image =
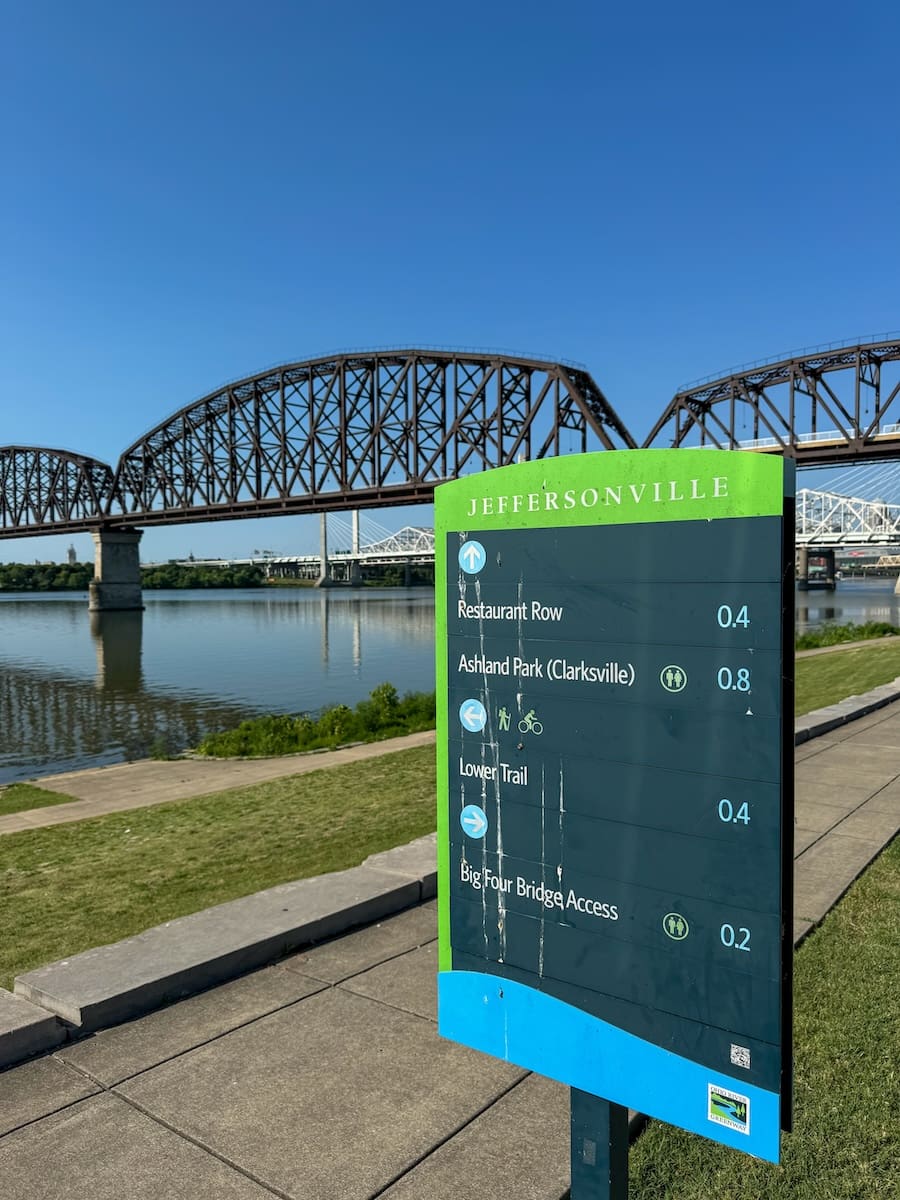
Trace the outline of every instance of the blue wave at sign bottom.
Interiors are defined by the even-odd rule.
[[[438,1026],[440,1035],[574,1087],[775,1163],[779,1161],[780,1140],[779,1095],[729,1076],[724,1075],[637,1037],[558,999],[513,981],[487,974],[447,970],[438,975]]]

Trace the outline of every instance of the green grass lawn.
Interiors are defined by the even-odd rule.
[[[0,788],[0,815],[12,814],[41,807],[70,802],[73,797],[45,790],[30,784],[12,784]]]
[[[795,964],[795,1130],[783,1140],[783,1163],[777,1168],[668,1126],[652,1123],[631,1150],[630,1196],[636,1200],[896,1200],[900,1195],[900,838],[887,849],[797,953]]]
[[[10,988],[13,976],[39,965],[135,934],[153,925],[287,881],[357,865],[371,853],[394,847],[434,830],[436,784],[433,746],[390,754],[368,761],[179,802],[86,820],[63,826],[0,836],[0,986]]]
[[[796,663],[796,680],[795,713],[801,715],[837,702],[852,695],[859,695],[881,684],[890,682],[900,674],[900,640],[878,640],[864,647],[798,659]]]

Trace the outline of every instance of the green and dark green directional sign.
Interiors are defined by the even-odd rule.
[[[440,1033],[619,1105],[625,1105],[776,1163],[791,1107],[793,469],[777,456],[707,450],[604,452],[526,463],[457,480],[436,489],[438,661]]]

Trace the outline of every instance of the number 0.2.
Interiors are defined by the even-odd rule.
[[[751,931],[745,927],[741,927],[736,931],[732,925],[726,923],[721,926],[720,933],[720,938],[722,943],[725,947],[750,952],[750,943]]]

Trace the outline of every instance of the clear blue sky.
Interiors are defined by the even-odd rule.
[[[197,0],[134,5],[104,0],[6,0],[0,46],[3,187],[0,191],[0,443],[55,444],[114,462],[123,448],[187,401],[266,366],[342,348],[416,343],[509,348],[584,361],[635,435],[642,438],[680,383],[750,359],[900,326],[896,53],[900,10],[893,4],[782,3],[606,4],[581,0],[454,3]],[[143,557],[247,553],[261,545],[292,553],[316,545],[313,517],[147,531]],[[4,560],[61,557],[70,538],[0,541]],[[90,538],[80,537],[79,557],[90,557]],[[430,509],[402,514],[421,523]]]

